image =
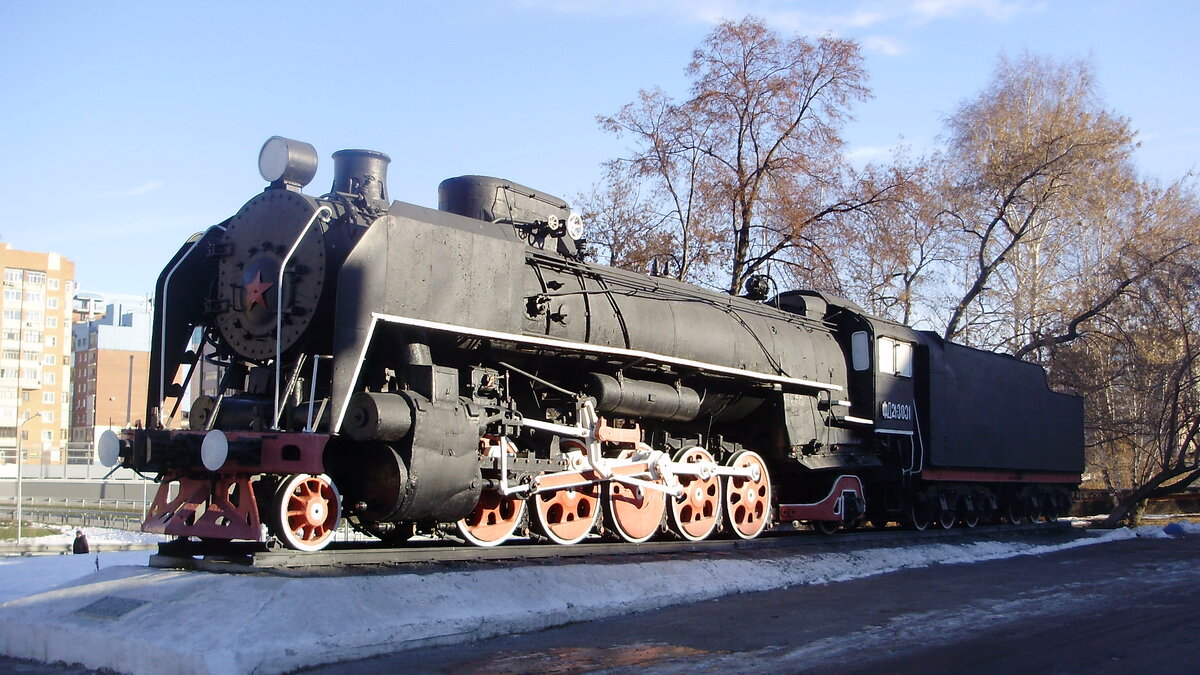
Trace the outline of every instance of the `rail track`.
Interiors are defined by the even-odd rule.
[[[1004,524],[919,532],[897,528],[867,529],[830,536],[812,532],[772,532],[754,540],[712,539],[700,541],[670,540],[634,544],[596,539],[569,546],[516,541],[491,548],[471,546],[447,539],[416,540],[399,547],[382,548],[371,542],[338,542],[319,552],[302,552],[268,547],[264,544],[180,540],[162,543],[149,562],[151,567],[230,573],[264,573],[291,576],[354,574],[384,570],[417,571],[424,567],[437,571],[453,566],[481,563],[536,563],[594,558],[607,560],[699,554],[820,552],[851,547],[895,544],[908,545],[940,539],[1000,539],[1038,534],[1069,535],[1073,528],[1065,522],[1011,525]]]

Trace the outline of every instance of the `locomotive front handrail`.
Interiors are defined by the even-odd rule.
[[[277,310],[276,331],[274,405],[273,428],[278,428],[280,409],[281,360],[283,297],[283,281],[286,270],[288,264],[311,227],[322,214],[332,218],[332,209],[327,205],[321,205],[313,214],[305,225],[287,253],[281,261],[277,281]]]
[[[166,344],[167,322],[167,312],[170,305],[169,296],[169,289],[173,275],[179,268],[192,254],[201,241],[215,228],[223,232],[227,229],[219,225],[215,225],[206,230],[188,249],[169,270],[163,280],[162,296],[159,300],[159,305],[161,309],[160,320],[159,386],[158,391],[158,412],[156,416],[160,418],[166,396],[166,368],[165,359],[167,352]],[[161,424],[162,420],[158,418],[155,422]]]

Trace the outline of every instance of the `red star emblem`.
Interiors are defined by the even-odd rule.
[[[265,292],[275,284],[263,281],[261,271],[256,272],[256,280],[246,285],[246,295],[248,303],[247,311],[252,310],[257,304],[261,304],[266,310],[267,304]]]

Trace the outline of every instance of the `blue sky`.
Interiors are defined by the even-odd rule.
[[[676,96],[686,95],[685,63],[716,20],[758,14],[783,33],[834,34],[861,40],[874,98],[856,108],[857,119],[845,130],[848,149],[859,162],[886,157],[887,148],[903,141],[917,154],[934,146],[945,116],[986,84],[1000,53],[1030,52],[1093,60],[1104,100],[1140,131],[1139,167],[1147,175],[1171,181],[1194,168],[1200,155],[1198,2],[1091,0],[791,0],[519,0],[414,2],[24,2],[0,0],[0,61],[6,65],[0,114],[0,183],[6,188],[0,238],[22,249],[56,251],[75,261],[77,282],[92,292],[148,293],[165,261],[187,236],[229,216],[263,187],[255,162],[263,140],[276,134],[311,142],[321,154],[321,170],[308,192],[322,194],[331,184],[331,152],[354,146],[390,154],[389,197],[435,207],[437,183],[445,177],[473,173],[502,176],[571,200],[599,178],[601,161],[625,154],[623,142],[599,130],[594,117],[613,113],[645,87],[660,86]]]

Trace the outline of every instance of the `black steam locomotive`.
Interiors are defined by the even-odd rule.
[[[157,284],[146,426],[101,439],[101,460],[155,474],[161,484],[142,529],[184,537],[272,541],[305,551],[327,546],[341,518],[388,543],[435,531],[487,547],[526,534],[568,545],[596,533],[636,543],[664,533],[695,541],[720,533],[751,539],[776,523],[810,524],[822,530],[897,521],[917,528],[1053,518],[1068,508],[1083,465],[1082,401],[1049,391],[1039,366],[972,349],[868,315],[846,299],[804,289],[734,298],[666,278],[585,263],[580,219],[563,200],[509,181],[472,175],[442,182],[438,211],[386,199],[386,154],[359,149],[336,152],[333,190],[319,199],[300,192],[316,173],[316,152],[307,144],[275,136],[262,147],[259,170],[270,184],[231,218],[190,239],[168,263]],[[180,410],[196,371],[220,373],[219,386]]]

